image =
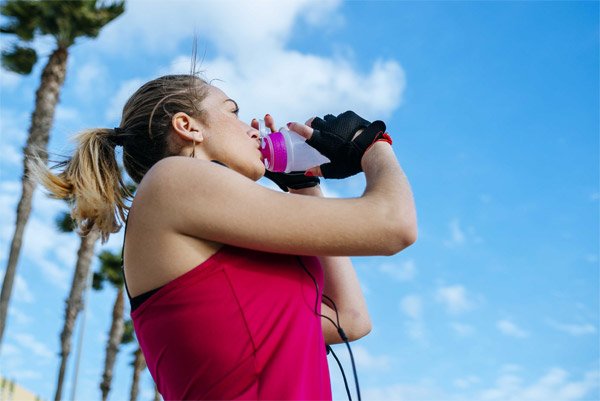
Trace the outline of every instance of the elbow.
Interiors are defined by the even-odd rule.
[[[364,337],[370,333],[372,329],[372,327],[370,319],[368,317],[354,323],[349,331],[345,333],[347,337],[349,342],[352,342]]]
[[[416,221],[416,219],[411,219],[413,220],[408,222],[404,221],[396,224],[389,228],[386,244],[385,255],[390,256],[394,255],[407,248],[416,242],[418,235],[418,231]]]

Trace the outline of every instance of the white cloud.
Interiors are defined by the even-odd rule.
[[[32,334],[26,333],[19,333],[13,337],[18,344],[23,348],[42,358],[49,359],[53,358],[56,355],[44,344],[35,339]]]
[[[473,334],[475,330],[471,325],[455,322],[451,322],[450,326],[454,332],[458,335],[462,337],[467,337]]]
[[[55,117],[57,123],[78,120],[80,115],[78,110],[74,108],[68,107],[63,106],[59,104],[56,108],[56,112]]]
[[[356,363],[358,372],[363,372],[367,371],[372,372],[382,372],[389,371],[392,365],[392,358],[388,355],[384,354],[378,355],[373,354],[368,348],[359,343],[353,343],[351,346],[353,355]],[[351,361],[349,355],[346,351],[346,348],[342,345],[337,345],[334,349],[343,366],[351,365]],[[338,353],[338,348],[343,351],[339,352]]]
[[[20,301],[27,303],[31,303],[35,301],[35,298],[28,285],[21,275],[17,274],[15,278],[15,290],[14,294],[15,300]]]
[[[34,267],[40,270],[44,278],[61,290],[67,290],[70,283],[71,273],[74,267],[79,241],[78,236],[59,234],[54,227],[54,219],[62,205],[59,201],[47,199],[41,193],[34,196],[34,212],[27,225],[24,236],[23,245],[21,252],[21,264],[24,269]]]
[[[482,380],[478,377],[473,375],[472,375],[454,380],[453,384],[457,387],[462,389],[466,389],[471,387],[476,384],[477,384]]]
[[[498,378],[494,387],[484,390],[476,399],[484,401],[571,401],[581,400],[588,396],[593,396],[594,391],[598,390],[599,376],[598,371],[590,371],[584,374],[580,380],[568,381],[569,373],[563,369],[556,367],[550,369],[541,377],[531,384],[525,385],[522,378],[512,373],[503,373]]]
[[[389,263],[385,263],[379,267],[379,271],[391,277],[396,280],[403,282],[412,280],[416,274],[416,266],[414,260],[407,260],[397,265]]]
[[[459,246],[465,243],[465,235],[463,230],[460,225],[460,222],[458,218],[455,218],[450,221],[449,225],[450,233],[450,238],[444,240],[444,245],[448,247],[452,247]]]
[[[98,95],[98,90],[104,90],[105,86],[98,84],[107,80],[108,74],[105,66],[101,64],[97,61],[93,61],[77,67],[75,71],[75,90],[78,97],[82,99],[86,100]]]
[[[243,54],[245,58],[254,58],[267,59],[270,50],[283,47],[289,39],[293,29],[303,22],[310,26],[326,27],[332,23],[339,24],[339,17],[335,12],[341,3],[341,0],[329,0],[317,2],[308,0],[264,1],[178,1],[176,7],[171,3],[152,2],[150,7],[148,2],[139,0],[128,2],[125,14],[103,29],[102,35],[95,44],[106,52],[115,53],[117,48],[120,56],[141,47],[147,51],[155,53],[172,51],[182,39],[190,39],[195,33],[199,39],[199,53],[202,54],[203,43],[209,41],[215,45],[220,53],[229,54]]]
[[[4,165],[5,164],[12,166],[18,166],[22,164],[23,160],[23,153],[14,146],[9,144],[4,144],[3,147],[1,161]]]
[[[480,194],[479,197],[480,201],[485,204],[491,203],[493,201],[493,197],[489,194],[483,193],[485,194]]]
[[[76,260],[76,254],[79,244],[79,238],[75,235],[60,235],[54,228],[54,219],[58,211],[65,208],[63,202],[47,198],[42,191],[35,191],[33,205],[33,212],[26,226],[20,258],[21,269],[35,268],[40,270],[44,278],[61,290],[67,290],[70,283],[70,276]],[[17,181],[5,181],[0,184],[0,220],[5,222],[0,232],[0,246],[7,250],[14,231],[15,209],[21,189],[21,184]],[[23,278],[18,275],[15,282],[15,298],[24,302],[34,302],[34,297]]]
[[[444,305],[449,313],[455,314],[459,314],[471,309],[474,305],[467,295],[466,289],[460,285],[456,285],[452,286],[440,287],[435,294],[436,300]]]
[[[3,145],[8,143],[15,144],[20,144],[17,146],[24,146],[30,123],[30,113],[20,110],[13,110],[2,107],[0,110],[0,140]]]
[[[4,222],[0,228],[0,240],[5,248],[8,247],[8,243],[14,232],[14,224],[16,217],[16,207],[21,188],[21,183],[17,181],[5,181],[0,183],[0,221]],[[4,255],[0,258],[8,257],[8,255]]]
[[[598,331],[594,325],[588,323],[576,324],[561,323],[552,321],[550,321],[550,325],[556,329],[560,331],[564,332],[573,336],[578,336],[595,334]]]
[[[409,401],[420,401],[447,400],[448,398],[444,397],[431,380],[425,379],[418,383],[404,384],[399,384],[401,383],[380,387],[365,387],[363,391],[363,399],[368,400]]]
[[[107,109],[106,114],[106,118],[109,120],[114,121],[116,127],[120,123],[122,114],[123,107],[129,98],[146,80],[139,78],[135,78],[122,83],[114,96],[112,96],[111,101]]]
[[[497,322],[497,328],[504,334],[512,337],[519,338],[525,338],[529,337],[529,333],[508,319],[504,319]]]
[[[40,269],[43,275],[48,281],[61,290],[66,291],[69,287],[69,274],[67,270],[60,267],[56,264],[50,261],[46,260],[40,260],[36,267]]]
[[[559,367],[554,367],[549,369],[540,377],[528,383],[520,376],[521,370],[510,370],[502,369],[493,385],[482,384],[482,378],[472,375],[456,379],[452,382],[459,392],[451,393],[444,391],[433,381],[429,379],[423,379],[419,382],[410,384],[398,383],[382,387],[375,387],[363,386],[363,398],[371,400],[422,401],[473,401],[584,401],[597,399],[600,377],[600,373],[596,370],[592,370],[585,373],[578,379],[569,379],[571,375],[565,370]],[[475,386],[484,389],[473,392]]]
[[[13,375],[21,380],[30,379],[40,379],[44,376],[41,372],[28,369],[23,369],[25,370],[19,370],[12,372]]]
[[[592,253],[584,255],[584,259],[588,262],[597,265],[599,259],[597,254]]]
[[[382,370],[385,371],[390,369],[391,363],[391,358],[387,355],[374,355],[365,347],[361,345],[354,345],[352,348],[355,359],[357,364],[361,370],[367,371],[378,371]]]
[[[411,319],[421,319],[423,311],[422,302],[420,297],[416,295],[408,295],[401,299],[400,305],[401,311]]]
[[[16,346],[12,344],[5,341],[0,348],[0,356],[4,358],[11,357],[15,357],[20,355],[20,349]],[[9,314],[11,310],[9,308]]]
[[[356,69],[350,56],[342,54],[325,57],[302,53],[286,48],[287,40],[300,21],[308,21],[312,24],[330,23],[340,2],[334,1],[312,2],[308,0],[279,2],[236,2],[235,7],[228,1],[220,2],[185,3],[186,13],[179,12],[177,8],[154,2],[151,8],[140,2],[132,2],[126,15],[106,28],[106,33],[97,44],[108,43],[112,35],[117,35],[120,52],[128,40],[135,41],[136,46],[157,46],[163,53],[165,47],[191,35],[193,25],[200,25],[198,34],[216,46],[218,51],[215,56],[209,54],[198,68],[206,72],[207,80],[219,79],[213,82],[241,105],[241,118],[247,120],[270,112],[281,126],[289,121],[304,121],[309,117],[329,113],[336,114],[351,108],[367,119],[386,118],[400,104],[405,85],[404,71],[395,60],[375,60],[369,71],[361,72]],[[108,118],[117,120],[127,97],[147,79],[138,79],[123,84],[109,107]],[[174,59],[169,68],[161,73],[190,73],[190,56],[187,54]],[[134,13],[140,7],[144,8],[143,12]],[[274,20],[270,15],[278,15]]]
[[[408,337],[418,341],[424,341],[426,336],[423,318],[423,307],[421,298],[417,295],[407,295],[400,300],[400,310],[409,318],[403,323]]]
[[[17,87],[20,83],[22,79],[22,75],[3,69],[5,68],[0,68],[0,87],[3,90],[11,90]]]
[[[33,318],[29,315],[24,313],[19,309],[13,306],[9,306],[8,314],[14,319],[17,324],[22,325],[27,325],[33,321]]]
[[[310,117],[329,113],[338,114],[350,109],[370,120],[388,117],[400,103],[405,84],[404,72],[396,61],[379,61],[374,64],[371,70],[365,74],[355,71],[347,60],[324,58],[292,51],[282,50],[272,55],[273,61],[265,65],[260,59],[241,63],[235,59],[220,58],[206,62],[204,66],[209,74],[208,78],[218,78],[223,81],[213,83],[241,104],[241,119],[246,120],[269,113],[282,125],[289,121],[298,121],[303,122]],[[377,93],[375,99],[372,93]]]

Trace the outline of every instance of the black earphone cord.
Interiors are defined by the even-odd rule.
[[[359,401],[361,401],[361,396],[358,378],[353,355],[347,336],[340,325],[338,312],[334,301],[326,295],[322,293],[322,297],[330,302],[335,312],[337,324],[332,319],[327,316],[320,314],[317,309],[319,300],[319,287],[317,282],[313,275],[307,270],[299,255],[297,258],[303,270],[310,276],[316,288],[316,296],[314,310],[315,314],[328,320],[335,326],[340,337],[347,346],[351,360],[357,395]],[[348,397],[349,401],[353,401],[351,395],[346,376],[342,366],[339,360],[330,345],[327,345],[327,349],[328,353],[331,352],[341,371]]]

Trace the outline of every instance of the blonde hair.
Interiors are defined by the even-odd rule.
[[[77,146],[73,156],[53,167],[63,169],[57,175],[46,167],[45,158],[40,155],[29,157],[28,168],[30,177],[41,183],[53,197],[67,200],[71,206],[71,215],[77,225],[79,233],[84,236],[94,229],[100,230],[103,244],[111,234],[119,231],[129,209],[126,202],[133,197],[123,179],[116,157],[115,146],[123,146],[123,166],[133,181],[139,184],[147,171],[159,160],[179,153],[181,149],[176,147],[169,137],[172,116],[179,111],[203,120],[203,112],[200,105],[207,95],[210,84],[193,74],[185,75],[167,75],[146,83],[131,96],[124,107],[120,127],[113,129],[100,128],[83,131],[75,136]]]

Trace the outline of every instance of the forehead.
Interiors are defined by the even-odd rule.
[[[204,101],[205,105],[209,105],[213,106],[220,105],[229,99],[229,97],[220,89],[214,86],[210,86],[207,96]]]

